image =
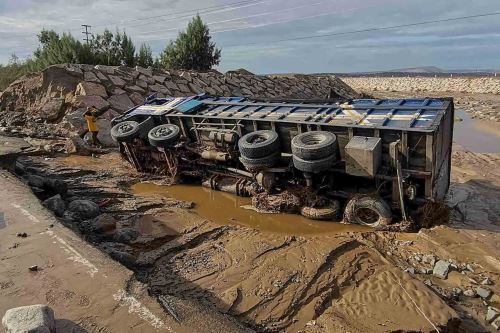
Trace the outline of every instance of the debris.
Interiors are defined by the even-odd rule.
[[[484,299],[487,299],[491,294],[492,293],[491,290],[481,287],[477,287],[476,290],[477,295]]]
[[[473,273],[475,272],[471,264],[467,264],[466,266],[467,270]]]
[[[439,260],[435,265],[433,269],[433,275],[442,279],[446,279],[448,275],[450,268],[450,262],[442,260]]]
[[[20,232],[22,233],[17,233],[17,237],[24,238],[25,238],[29,235],[25,232]]]
[[[7,310],[7,311],[2,319],[2,324],[6,333],[30,332],[47,333],[55,333],[55,326],[54,313],[52,309],[46,305],[40,304],[35,305],[25,306]]]
[[[493,283],[493,281],[488,277],[487,277],[480,283],[483,285],[492,285]]]
[[[38,266],[36,265],[32,265],[34,266],[30,266],[28,269],[31,271],[38,271]]]
[[[405,272],[412,274],[415,274],[415,268],[411,267],[409,267],[405,269]]]
[[[493,322],[500,314],[500,311],[496,308],[489,306],[487,312],[485,320],[489,323]]]
[[[464,291],[463,294],[468,297],[476,297],[477,294],[476,293],[473,289],[468,289]]]
[[[180,322],[180,319],[174,310],[169,303],[167,299],[164,295],[160,295],[158,298],[163,306],[169,313],[177,322]]]
[[[461,295],[463,292],[461,288],[455,287],[453,288],[452,289],[452,293],[455,297]]]

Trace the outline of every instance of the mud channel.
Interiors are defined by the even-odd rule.
[[[307,235],[336,233],[354,231],[369,231],[370,228],[357,225],[353,225],[343,224],[338,221],[315,221],[308,219],[296,214],[268,214],[257,212],[251,208],[251,199],[205,188],[200,186],[192,185],[176,185],[170,186],[147,183],[138,183],[131,187],[134,194],[140,196],[155,196],[159,195],[172,198],[183,201],[190,201],[194,203],[194,208],[191,210],[200,216],[221,225],[236,225],[255,229],[264,232],[293,235]]]
[[[469,114],[462,110],[459,109],[455,111],[455,116],[458,121],[455,121],[453,138],[455,142],[469,151],[481,153],[500,153],[500,132],[498,128],[498,124],[490,124],[484,121],[481,121],[471,118]]]

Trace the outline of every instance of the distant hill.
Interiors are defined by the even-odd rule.
[[[421,67],[416,67],[399,69],[389,70],[388,72],[410,73],[442,73],[444,70],[435,66],[423,66]]]

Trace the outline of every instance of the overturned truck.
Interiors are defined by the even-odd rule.
[[[163,175],[173,181],[199,182],[204,186],[242,196],[260,197],[288,191],[300,194],[300,208],[296,211],[312,219],[336,219],[343,213],[344,221],[376,227],[388,225],[396,220],[411,221],[413,214],[428,203],[442,202],[449,187],[454,108],[452,99],[405,99],[309,100],[263,100],[238,97],[217,97],[201,94],[196,96],[177,98],[154,98],[114,119],[111,135],[119,144],[121,153],[138,171]]]

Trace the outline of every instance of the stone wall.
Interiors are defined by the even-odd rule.
[[[142,104],[146,96],[156,92],[158,97],[173,96],[188,96],[204,92],[212,95],[281,98],[324,98],[333,91],[336,95],[349,99],[359,97],[356,92],[339,79],[333,76],[320,77],[304,75],[286,75],[272,76],[254,75],[247,71],[235,71],[225,74],[217,72],[160,71],[136,67],[137,68],[82,65],[55,65],[37,73],[26,75],[10,85],[6,90],[0,93],[0,129],[36,137],[66,137],[72,134],[84,135],[86,127],[83,115],[87,107],[94,106],[103,112],[98,122],[100,129],[100,140],[112,146],[108,133],[111,119],[133,107]]]
[[[410,92],[451,92],[491,94],[500,94],[500,77],[449,77],[445,78],[441,77],[346,77],[341,79],[357,91],[369,92],[374,91],[387,91]]]

